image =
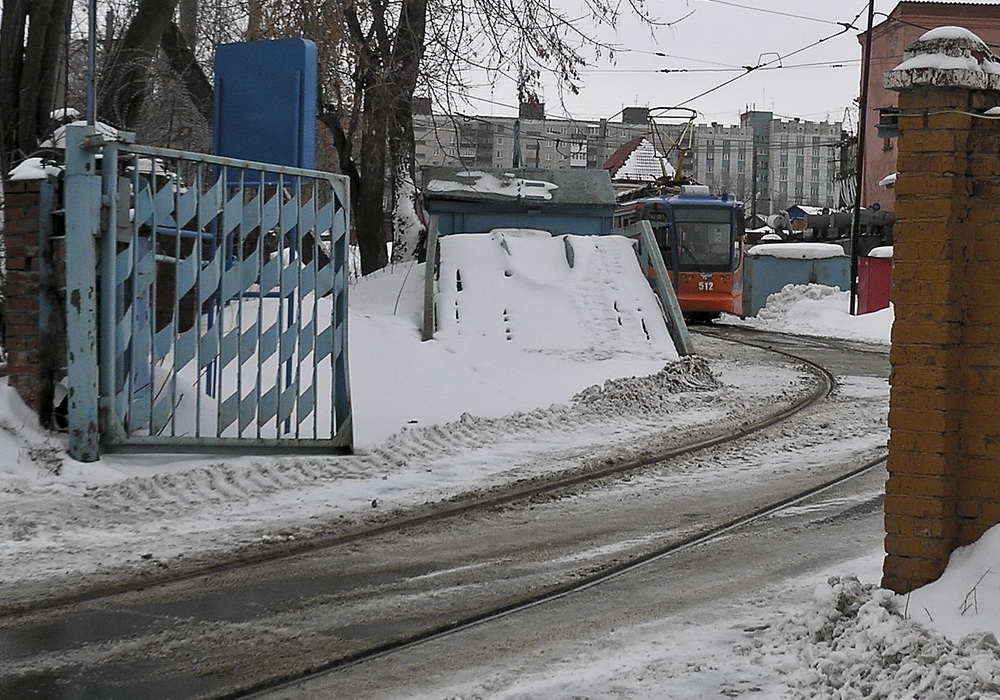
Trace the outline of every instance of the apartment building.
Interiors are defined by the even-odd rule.
[[[647,108],[628,107],[614,120],[586,121],[545,117],[543,105],[522,105],[519,117],[434,115],[424,110],[414,116],[417,166],[450,165],[497,168],[520,166],[555,169],[604,167],[609,158],[625,144],[643,135],[684,175],[710,187],[713,192],[732,193],[747,203],[747,213],[769,214],[799,203],[837,209],[844,135],[841,122],[819,122],[775,118],[771,112],[749,111],[742,116],[740,125],[694,124],[689,134],[681,123],[652,123]]]

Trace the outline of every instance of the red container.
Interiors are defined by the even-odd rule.
[[[858,313],[862,314],[877,311],[888,307],[890,302],[891,284],[892,258],[884,257],[858,257]]]

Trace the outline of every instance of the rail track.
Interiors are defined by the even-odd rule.
[[[783,425],[828,399],[837,382],[830,370],[774,344],[791,342],[776,336],[742,336],[740,341],[770,348],[810,367],[817,379],[814,389],[794,405],[726,434],[710,435],[665,452],[507,489],[303,547],[282,557],[226,566],[151,587],[134,587],[0,619],[0,649],[14,651],[0,679],[0,696],[59,698],[51,691],[65,685],[101,697],[255,697],[314,674],[369,660],[590,588],[718,537],[867,472],[885,459],[878,449],[835,456],[824,473],[800,473],[790,467],[774,467],[783,484],[775,493],[767,480],[756,483],[749,468],[744,493],[726,496],[733,501],[708,514],[684,497],[660,494],[654,503],[650,494],[691,482],[693,463],[732,460],[733,449],[745,453],[759,449],[738,446],[750,436]],[[63,645],[46,646],[32,638],[38,629],[59,629]],[[664,507],[675,507],[684,518],[662,524]],[[718,497],[720,484],[699,484],[704,498]],[[579,533],[582,520],[593,521],[591,532]],[[552,569],[551,561],[570,562]],[[630,502],[623,516],[619,503]]]

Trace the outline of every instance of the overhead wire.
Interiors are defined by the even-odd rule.
[[[773,64],[777,62],[781,66],[784,59],[798,54],[844,34],[849,31],[858,29],[854,25],[864,11],[862,8],[851,22],[833,22],[842,27],[840,31],[817,40],[805,46],[783,55],[779,55],[774,59],[761,63],[759,59],[768,54],[761,54],[756,65],[743,67],[744,72],[707,90],[679,103],[678,106],[685,105],[731,84],[757,70]]]
[[[751,11],[755,11],[763,13],[776,15],[840,26],[845,26],[845,23],[797,14],[744,5],[726,0],[705,0],[705,1]],[[858,29],[855,27],[851,26],[846,29]]]

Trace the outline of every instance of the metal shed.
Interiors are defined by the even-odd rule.
[[[500,169],[445,167],[424,167],[422,174],[424,205],[429,214],[438,216],[438,235],[458,233],[484,233],[501,228],[520,228],[544,230],[553,234],[604,235],[612,231],[615,199],[607,170],[555,170],[522,168]]]

